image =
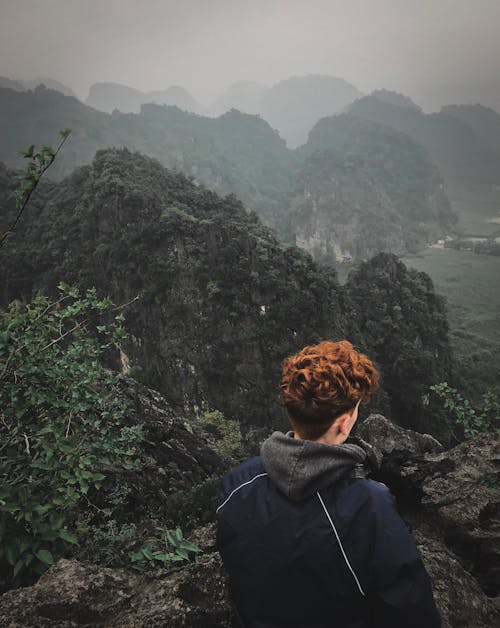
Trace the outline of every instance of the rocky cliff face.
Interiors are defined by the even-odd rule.
[[[163,393],[177,410],[196,413],[212,407],[222,411],[226,417],[254,424],[275,425],[284,419],[277,388],[282,358],[305,346],[326,338],[337,340],[347,338],[378,360],[387,383],[393,383],[393,365],[398,358],[405,367],[397,371],[398,383],[391,388],[394,400],[414,388],[410,403],[395,404],[393,417],[415,428],[425,413],[422,399],[425,385],[448,380],[448,341],[443,308],[439,306],[428,277],[412,274],[391,255],[382,255],[367,263],[345,288],[339,285],[334,270],[315,264],[308,254],[295,247],[282,247],[270,231],[233,196],[223,198],[146,157],[123,150],[99,151],[92,165],[78,170],[64,182],[42,186],[33,205],[0,253],[3,276],[0,303],[29,298],[33,289],[51,293],[62,279],[83,289],[92,285],[119,304],[130,303],[124,311],[131,342],[125,348],[135,377]],[[0,216],[0,230],[15,210],[8,171],[0,169],[0,199],[7,214]],[[390,406],[378,398],[376,407],[385,413]],[[414,369],[425,362],[426,378]]]
[[[317,260],[341,262],[366,259],[381,251],[388,251],[398,254],[419,250],[452,226],[454,218],[443,188],[440,176],[425,150],[406,135],[388,127],[348,114],[344,114],[321,119],[310,132],[308,142],[299,151],[304,160],[297,182],[290,214],[290,231],[295,237],[297,244],[312,253]]]
[[[446,452],[434,438],[399,428],[379,415],[372,415],[359,428],[358,435],[370,443],[383,463],[374,478],[387,483],[396,496],[400,511],[414,535],[433,583],[435,598],[443,620],[443,628],[489,628],[500,625],[499,601],[500,573],[498,558],[500,541],[499,527],[500,495],[498,475],[500,460],[500,436],[491,434],[466,442]],[[213,526],[199,529],[195,538],[205,552],[199,561],[187,567],[144,576],[63,560],[51,568],[35,586],[9,592],[0,597],[0,624],[17,628],[42,627],[68,628],[75,625],[116,627],[163,626],[182,627],[231,626],[231,620],[226,598],[225,578],[220,560],[214,549]]]
[[[5,299],[28,297],[33,287],[49,292],[62,280],[83,287],[92,285],[118,303],[132,303],[126,309],[126,325],[132,339],[125,349],[137,378],[163,393],[174,407],[198,414],[206,408],[218,408],[227,417],[265,426],[283,419],[277,386],[282,358],[303,346],[324,337],[349,337],[356,341],[356,333],[349,323],[349,308],[333,271],[317,267],[306,253],[294,248],[284,249],[253,213],[249,215],[235,197],[222,198],[178,174],[165,170],[158,162],[129,151],[99,151],[93,165],[79,170],[46,199],[35,223],[26,220],[0,253],[4,270]],[[30,275],[32,285],[23,282]]]

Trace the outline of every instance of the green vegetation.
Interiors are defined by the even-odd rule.
[[[8,236],[15,228],[23,213],[30,199],[32,194],[38,185],[42,177],[54,162],[57,155],[70,134],[70,129],[65,129],[60,132],[60,142],[56,150],[48,146],[44,146],[40,151],[35,152],[35,146],[31,145],[27,150],[21,152],[23,158],[29,160],[27,167],[20,185],[16,193],[16,204],[17,214],[13,223],[7,232],[0,232],[0,248]]]
[[[450,328],[450,339],[454,357],[454,369],[458,389],[475,404],[479,403],[482,394],[489,390],[500,394],[500,368],[497,357],[500,349],[500,320],[498,316],[500,309],[500,293],[497,288],[500,271],[500,258],[487,255],[477,255],[471,252],[429,248],[419,254],[403,259],[407,265],[426,273],[432,278],[436,291],[446,299],[448,317]]]
[[[40,295],[24,306],[13,303],[8,311],[0,311],[0,457],[0,566],[10,565],[10,579],[18,582],[42,571],[77,542],[72,526],[76,505],[92,491],[99,491],[105,484],[108,471],[111,467],[133,468],[137,463],[138,446],[142,438],[141,426],[128,426],[126,419],[127,409],[114,394],[113,387],[116,376],[102,367],[99,360],[104,352],[121,344],[125,337],[122,325],[123,314],[116,314],[110,325],[102,322],[103,315],[111,310],[111,300],[97,298],[95,289],[82,295],[61,283],[59,296],[54,302]],[[89,335],[90,327],[95,331],[95,338]]]
[[[349,295],[357,306],[356,320],[370,350],[370,354],[382,369],[382,386],[389,395],[392,419],[403,426],[432,433],[445,442],[450,438],[444,416],[440,415],[439,405],[428,402],[428,387],[449,377],[452,371],[451,352],[448,339],[448,326],[443,299],[434,293],[432,282],[428,275],[405,267],[395,256],[380,254],[350,274],[346,286]]]
[[[205,412],[197,422],[196,429],[199,430],[200,434],[213,441],[216,448],[223,462],[229,468],[245,459],[247,453],[245,449],[241,430],[241,426],[237,421],[225,419],[221,412],[215,410]]]
[[[173,530],[166,530],[161,541],[160,549],[156,549],[150,544],[144,545],[129,555],[134,568],[139,571],[146,571],[160,565],[164,565],[171,562],[188,561],[192,555],[200,552],[199,547],[184,538],[180,528]]]
[[[449,412],[450,420],[449,426],[455,436],[458,427],[462,428],[467,437],[472,437],[476,436],[480,433],[493,431],[500,432],[500,400],[493,392],[489,391],[482,395],[480,407],[475,410],[469,400],[465,399],[456,389],[444,382],[430,387],[430,389],[443,401],[445,409]]]
[[[328,337],[358,337],[346,314],[348,310],[332,269],[318,267],[306,253],[296,248],[284,249],[253,213],[249,214],[235,197],[220,197],[179,174],[164,169],[157,161],[125,150],[99,151],[92,165],[75,172],[68,180],[42,189],[43,199],[25,218],[0,254],[4,277],[3,299],[29,298],[34,288],[49,293],[59,278],[74,285],[92,285],[118,303],[133,301],[127,311],[127,330],[134,339],[123,347],[131,358],[136,378],[165,394],[171,403],[188,414],[200,414],[207,409],[218,409],[227,418],[250,424],[279,425],[285,420],[276,388],[282,359],[301,346]],[[8,209],[8,187],[4,207]]]

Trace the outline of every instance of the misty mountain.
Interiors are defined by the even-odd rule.
[[[248,209],[256,211],[268,226],[274,227],[283,241],[299,243],[318,259],[331,261],[364,259],[380,251],[403,253],[417,250],[444,233],[452,220],[439,175],[422,148],[402,133],[352,116],[342,115],[323,119],[313,130],[305,147],[290,151],[278,134],[262,118],[232,110],[217,118],[206,118],[170,106],[142,105],[140,113],[101,112],[51,90],[38,88],[33,92],[18,92],[8,89],[0,90],[0,159],[13,167],[22,167],[23,161],[17,150],[31,144],[52,145],[60,129],[69,126],[73,131],[62,156],[50,170],[50,177],[60,178],[69,174],[78,166],[90,163],[98,150],[114,146],[137,150],[156,158],[165,166],[180,171],[221,194],[234,194],[243,201]]]
[[[41,85],[43,85],[48,89],[56,90],[66,96],[77,98],[76,94],[72,88],[56,80],[49,78],[39,78],[34,80],[28,81],[23,81],[23,83],[27,89],[33,90],[34,89]]]
[[[185,111],[197,113],[201,111],[201,107],[187,90],[179,86],[172,86],[164,90],[146,92],[118,83],[94,83],[90,88],[86,104],[99,110],[110,113],[115,110],[125,113],[139,112],[142,105],[148,103],[165,104],[179,107]]]
[[[0,88],[5,88],[12,89],[18,91],[23,91],[25,90],[25,86],[20,82],[15,80],[13,80],[7,77],[0,76]]]
[[[73,132],[64,150],[64,158],[58,159],[49,174],[56,179],[69,174],[78,166],[90,163],[98,149],[112,147],[127,147],[157,158],[166,166],[181,171],[222,194],[234,193],[252,209],[263,215],[268,223],[276,226],[288,205],[287,195],[294,175],[297,158],[275,131],[261,117],[244,114],[233,110],[217,118],[208,118],[185,112],[174,106],[143,105],[139,114],[115,112],[109,114],[98,111],[74,99],[65,97],[54,91],[39,88],[32,93],[18,92],[8,89],[0,90],[0,159],[13,167],[21,167],[23,162],[18,153],[19,149],[34,143],[52,145],[58,136],[59,128],[70,127]]]
[[[249,214],[234,196],[222,198],[180,174],[165,169],[155,160],[124,150],[99,151],[93,162],[59,183],[42,183],[30,207],[0,253],[3,277],[0,305],[14,298],[25,298],[38,289],[50,294],[61,279],[84,288],[95,286],[101,294],[109,294],[116,303],[133,302],[124,310],[131,341],[124,347],[137,377],[163,393],[174,407],[198,413],[207,408],[218,408],[225,416],[253,424],[274,425],[284,416],[277,391],[282,358],[303,346],[325,338],[348,338],[367,351],[375,350],[357,330],[357,319],[377,341],[377,358],[387,379],[394,361],[405,362],[390,400],[381,392],[378,407],[399,409],[395,421],[439,434],[439,419],[421,400],[429,384],[449,378],[450,355],[443,302],[434,294],[429,277],[407,269],[388,254],[370,261],[359,274],[349,279],[349,292],[338,284],[334,269],[316,264],[303,249],[281,246],[255,214]],[[14,194],[17,176],[0,165],[0,229],[5,229],[15,213]],[[363,304],[366,276],[373,277],[369,308]],[[390,343],[392,323],[398,316],[398,344]],[[385,343],[391,350],[390,356],[384,352]]]
[[[477,136],[500,156],[500,115],[494,110],[476,103],[475,105],[450,105],[442,108],[442,113],[457,118],[473,129]]]
[[[452,186],[467,183],[500,183],[500,158],[484,140],[476,134],[473,128],[460,119],[445,112],[426,114],[414,108],[392,104],[381,100],[374,94],[359,99],[350,106],[349,111],[356,115],[393,128],[405,133],[426,149],[448,184]]]
[[[376,98],[382,102],[392,105],[396,105],[402,107],[408,107],[414,110],[421,111],[421,107],[420,107],[410,98],[401,93],[385,89],[380,89],[373,91],[370,95]]]
[[[264,93],[262,98],[261,115],[272,127],[276,128],[292,149],[306,142],[309,131],[319,119],[340,112],[348,105],[361,96],[361,92],[345,80],[325,75],[310,75],[293,77],[278,83]]]
[[[455,219],[444,191],[440,174],[425,150],[405,134],[350,114],[343,114],[321,119],[311,131],[307,144],[297,150],[305,159],[297,179],[296,191],[290,212],[291,230],[298,244],[313,254],[315,258],[329,262],[368,258],[381,251],[389,251],[400,254],[409,251],[417,251],[452,227]]]
[[[245,113],[254,114],[259,114],[261,111],[261,104],[263,95],[268,88],[254,82],[246,81],[240,81],[229,86],[209,107],[207,111],[208,115],[218,116],[232,109],[235,109]]]
[[[75,92],[68,86],[56,80],[48,78],[42,78],[26,81],[13,80],[6,77],[0,77],[0,88],[9,88],[18,91],[34,90],[41,85],[45,86],[48,89],[56,90],[66,96],[77,98]]]

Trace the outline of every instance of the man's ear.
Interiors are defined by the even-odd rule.
[[[351,427],[349,423],[351,416],[351,415],[347,413],[338,418],[338,430],[341,434],[346,435],[348,435],[350,431]]]

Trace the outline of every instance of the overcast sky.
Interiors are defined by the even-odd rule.
[[[202,104],[208,104],[231,83],[240,80],[250,80],[269,85],[292,75],[322,73],[344,78],[366,93],[381,86],[403,92],[430,110],[450,102],[480,102],[500,109],[500,0],[54,0],[0,0],[0,75],[27,80],[39,77],[51,77],[66,83],[85,99],[91,83],[106,81],[120,82],[144,90],[162,89],[172,85],[184,85]]]

